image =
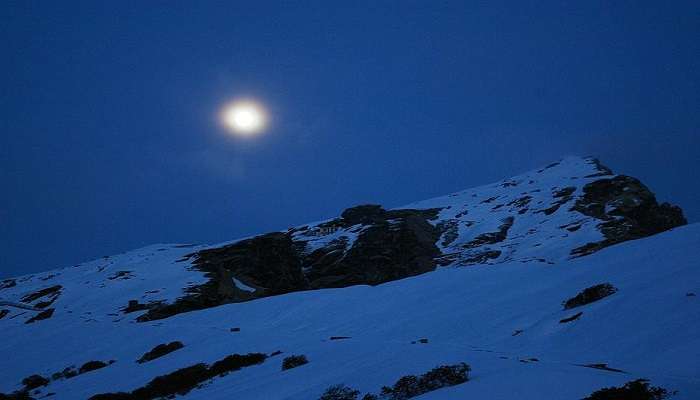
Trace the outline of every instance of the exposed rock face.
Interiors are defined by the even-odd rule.
[[[345,210],[339,223],[346,227],[359,224],[368,225],[359,235],[351,248],[347,249],[345,243],[340,242],[312,253],[306,261],[310,261],[307,277],[311,288],[342,287],[357,284],[367,284],[374,285],[431,271],[436,267],[435,259],[440,253],[435,243],[440,235],[439,230],[427,221],[434,217],[438,210],[398,210],[386,211],[375,205],[364,205]]]
[[[192,255],[195,259],[193,266],[206,273],[209,281],[205,284],[188,288],[188,295],[179,299],[174,303],[165,305],[159,304],[153,305],[148,312],[136,319],[140,322],[164,318],[184,312],[212,307],[223,304],[306,289],[308,286],[301,269],[301,259],[289,234],[275,232],[248,239],[223,247],[204,250]],[[258,289],[251,293],[237,288],[234,283],[233,277],[244,279]]]
[[[437,265],[455,267],[512,262],[556,264],[574,257],[584,256],[614,244],[651,235],[686,223],[681,210],[667,204],[658,204],[653,194],[636,179],[616,174],[595,159],[573,157],[503,181],[412,204],[400,209],[386,210],[377,204],[365,204],[346,209],[337,218],[280,232],[269,233],[217,247],[202,248],[190,254],[178,253],[177,262],[191,261],[192,269],[204,273],[204,284],[197,273],[196,285],[188,281],[182,297],[175,299],[144,296],[138,300],[122,300],[118,310],[124,313],[147,311],[136,319],[141,322],[160,319],[185,312],[297,291],[350,286],[360,284],[375,285],[432,271]],[[42,285],[25,297],[46,310],[62,292],[60,285],[47,288]],[[121,265],[106,273],[108,281],[126,284],[139,273],[131,266]],[[4,281],[1,286],[13,285],[11,281]]]
[[[50,318],[54,315],[53,314],[55,310],[54,308],[50,308],[40,312],[25,322],[27,324],[32,323]]]
[[[576,296],[567,300],[563,304],[565,309],[570,309],[592,303],[613,294],[617,292],[617,289],[611,283],[602,283],[587,288],[578,293]]]
[[[588,216],[603,220],[598,226],[605,237],[603,241],[587,244],[572,251],[572,255],[579,256],[586,255],[611,245],[625,241],[645,237],[687,224],[680,208],[666,203],[658,204],[654,195],[648,188],[635,178],[623,175],[619,175],[612,178],[598,180],[583,186],[584,195],[578,199],[572,209]]]
[[[435,244],[440,236],[440,231],[427,221],[436,216],[439,210],[385,210],[377,205],[362,205],[345,210],[339,218],[321,225],[321,227],[349,228],[355,226],[362,229],[351,247],[346,238],[332,241],[326,246],[307,253],[305,240],[293,240],[295,231],[270,233],[218,248],[209,249],[193,254],[195,268],[205,272],[209,279],[207,283],[189,288],[188,295],[171,304],[158,304],[148,305],[149,311],[136,320],[140,322],[164,318],[183,312],[302,290],[366,284],[374,285],[431,271],[436,267],[435,258],[441,254]],[[245,283],[252,291],[243,290],[236,285],[234,278]]]

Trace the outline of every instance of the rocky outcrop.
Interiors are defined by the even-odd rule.
[[[440,230],[427,221],[438,215],[439,209],[421,210],[404,209],[388,211],[377,205],[362,205],[344,210],[341,217],[318,226],[344,229],[355,227],[362,228],[351,245],[346,238],[331,240],[327,245],[310,252],[306,251],[307,241],[294,239],[295,229],[285,233],[275,232],[240,241],[223,247],[203,250],[191,255],[194,267],[204,272],[209,279],[205,284],[187,288],[187,295],[170,304],[158,304],[144,305],[149,311],[136,319],[141,322],[165,318],[179,313],[212,307],[218,305],[303,290],[366,284],[374,285],[431,271],[436,267],[435,258],[441,254],[435,243],[440,238]],[[243,290],[236,285],[235,280],[241,281],[254,290]]]
[[[636,178],[623,175],[618,175],[612,178],[601,179],[588,184],[583,187],[584,195],[577,200],[571,210],[602,220],[598,227],[606,239],[601,241],[587,244],[573,250],[571,255],[578,256],[583,256],[614,244],[629,240],[637,239],[659,233],[680,226],[688,224],[680,208],[666,203],[659,204],[651,191]]]
[[[156,304],[145,314],[136,319],[141,322],[165,318],[179,313],[212,307],[227,303],[244,301],[256,298],[306,289],[308,286],[301,269],[301,258],[289,234],[274,232],[218,248],[207,249],[191,255],[194,259],[193,266],[206,274],[209,279],[205,284],[187,288],[187,295],[170,304]],[[244,280],[259,289],[252,292],[247,292],[236,287],[234,277]]]
[[[434,270],[436,265],[435,259],[441,253],[435,244],[441,235],[439,230],[427,221],[436,216],[438,210],[394,210],[386,211],[375,205],[364,205],[345,210],[340,221],[335,222],[346,227],[361,224],[366,226],[349,249],[340,242],[313,252],[305,261],[308,268],[307,277],[310,288],[342,287],[357,284],[367,284],[374,285],[423,273]]]
[[[121,311],[128,312],[146,310],[136,319],[141,322],[166,318],[175,314],[297,291],[350,286],[360,284],[375,285],[432,271],[439,265],[465,266],[477,264],[494,264],[511,261],[555,263],[532,251],[550,240],[562,240],[567,246],[555,257],[583,256],[610,245],[651,235],[686,223],[681,210],[667,204],[658,204],[653,194],[635,178],[617,175],[594,159],[567,159],[537,171],[482,189],[486,193],[465,191],[428,203],[432,208],[413,208],[386,210],[377,204],[365,204],[346,209],[336,218],[320,223],[262,235],[187,255],[178,261],[191,261],[194,268],[204,273],[207,283],[187,287],[184,296],[171,303],[152,301],[146,304],[133,300]],[[603,232],[603,240],[587,244],[597,231]],[[123,279],[129,275],[124,269],[107,279]],[[550,218],[558,222],[553,229],[549,225]],[[548,183],[537,182],[548,174]]]
[[[170,353],[180,349],[185,346],[179,341],[175,341],[165,344],[160,344],[156,346],[149,351],[144,354],[136,363],[145,363],[156,359],[164,356]]]
[[[578,293],[577,295],[567,300],[563,303],[564,309],[570,309],[592,303],[613,294],[617,292],[617,289],[611,283],[602,283],[587,288]]]

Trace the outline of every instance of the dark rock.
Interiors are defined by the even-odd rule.
[[[520,198],[514,200],[508,203],[507,206],[514,206],[518,208],[522,208],[527,206],[531,201],[532,200],[532,196],[527,195]]]
[[[599,363],[595,364],[591,364],[579,365],[583,367],[596,369],[609,371],[613,372],[624,373],[622,370],[609,367],[607,364],[603,363]]]
[[[34,316],[26,321],[25,324],[33,323],[37,321],[44,320],[50,318],[53,314],[55,310],[54,308],[50,308],[45,310],[38,313]]]
[[[119,310],[123,313],[126,314],[139,311],[148,310],[159,307],[162,304],[159,302],[153,302],[146,304],[141,303],[137,300],[129,300],[127,305]]]
[[[507,237],[508,232],[512,226],[514,222],[514,217],[511,216],[504,219],[497,232],[492,232],[486,233],[479,235],[471,241],[462,246],[468,249],[478,247],[489,244],[493,244],[498,243],[504,241]]]
[[[340,340],[349,339],[352,337],[346,336],[332,336],[328,339],[331,340]]]
[[[497,259],[503,253],[499,250],[485,250],[487,251],[475,252],[470,253],[459,262],[464,265],[477,264],[482,264],[486,262],[491,259]]]
[[[0,290],[8,288],[15,287],[16,285],[16,280],[14,279],[6,279],[2,281],[0,281]]]
[[[342,219],[346,227],[358,224],[367,225],[385,220],[386,211],[379,205],[368,204],[366,205],[361,205],[346,209],[341,215]]]
[[[579,313],[573,315],[573,316],[562,319],[558,322],[562,323],[566,323],[574,321],[578,319],[582,316],[583,312],[579,312]]]
[[[557,200],[551,204],[548,208],[534,212],[537,213],[543,213],[546,215],[550,215],[557,211],[561,206],[571,201],[573,197],[572,194],[576,191],[576,187],[568,187],[558,190],[554,190],[552,193],[553,198]]]
[[[305,364],[309,362],[305,355],[293,355],[287,357],[283,359],[282,366],[282,370],[286,370],[298,367]]]
[[[160,344],[156,346],[142,356],[137,362],[140,363],[144,363],[161,357],[184,347],[182,343],[178,341],[174,341],[167,344]]]
[[[49,379],[37,374],[25,378],[21,381],[24,386],[24,389],[27,391],[35,389],[39,387],[46,386],[50,383]]]
[[[617,289],[609,283],[602,283],[587,288],[580,292],[574,297],[567,300],[563,303],[565,309],[570,309],[594,302],[611,295],[617,292]]]
[[[241,241],[224,247],[203,250],[195,254],[194,267],[204,272],[209,279],[208,283],[188,288],[187,295],[171,304],[158,305],[150,308],[148,312],[138,317],[137,321],[142,322],[164,318],[180,313],[212,307],[223,304],[306,289],[308,287],[301,270],[301,259],[289,235],[276,232]],[[233,276],[245,276],[254,286],[261,288],[252,294],[236,288],[233,282]]]
[[[3,309],[1,310],[0,311],[0,319],[1,319],[7,315],[8,313],[9,315],[10,310],[8,309]]]
[[[572,255],[581,256],[589,254],[611,245],[652,235],[680,226],[688,224],[680,208],[666,203],[658,204],[654,195],[648,188],[635,178],[619,175],[612,178],[598,180],[583,186],[584,195],[576,201],[572,209],[588,216],[596,218],[602,221],[598,226],[605,237],[601,242],[589,243],[572,251]]]
[[[204,284],[188,288],[185,296],[170,304],[140,305],[136,302],[125,310],[144,309],[149,311],[137,318],[139,322],[161,319],[180,313],[296,291],[321,288],[342,287],[358,284],[374,285],[435,270],[440,252],[435,244],[441,233],[440,229],[427,222],[438,215],[439,209],[420,210],[404,209],[387,211],[376,205],[363,205],[344,210],[341,218],[325,223],[329,226],[347,228],[361,223],[366,224],[350,248],[346,239],[337,240],[309,254],[305,254],[305,241],[292,241],[294,229],[286,233],[270,233],[218,248],[203,250],[192,255],[194,267],[205,273],[209,281]],[[233,284],[233,276],[243,280],[257,289],[253,292],[240,290]]]
[[[459,220],[447,220],[445,221],[441,221],[437,226],[438,231],[442,232],[442,246],[445,247],[449,245],[457,239],[459,235]]]
[[[106,279],[111,280],[118,280],[116,279],[124,280],[129,279],[134,276],[132,275],[132,271],[118,271]]]
[[[230,332],[240,332],[241,329],[238,327],[233,327],[235,328],[230,328]]]
[[[390,281],[420,274],[434,270],[436,266],[435,258],[441,254],[435,244],[440,236],[439,230],[428,222],[440,210],[393,210],[382,213],[383,219],[378,219],[377,214],[373,212],[373,224],[362,231],[351,248],[346,250],[342,257],[328,258],[324,261],[318,261],[313,264],[307,274],[310,288],[343,287],[358,284],[366,284],[375,285]]]
[[[62,289],[62,285],[56,285],[54,286],[48,287],[26,295],[21,298],[21,303],[30,303],[40,298],[45,297],[50,297],[54,300],[59,296]]]
[[[110,364],[100,361],[89,361],[85,363],[79,368],[78,374],[82,374],[103,368],[109,365]]]

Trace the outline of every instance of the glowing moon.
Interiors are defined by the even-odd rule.
[[[244,135],[249,135],[261,132],[265,127],[267,123],[267,115],[263,107],[259,104],[252,101],[245,100],[231,103],[224,107],[221,113],[221,119],[224,126],[234,133]]]

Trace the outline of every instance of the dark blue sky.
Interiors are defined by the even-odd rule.
[[[16,275],[63,266],[157,242],[216,242],[334,216],[347,206],[369,201],[394,206],[494,181],[550,162],[568,154],[595,155],[615,170],[639,177],[663,199],[682,205],[691,221],[700,220],[700,193],[697,176],[700,158],[700,9],[697,2],[484,2],[444,1],[290,2],[237,1],[231,2],[4,2],[0,6],[0,189],[0,276]],[[223,103],[242,96],[253,97],[269,106],[273,124],[266,134],[253,140],[232,139],[217,126],[216,112]]]

